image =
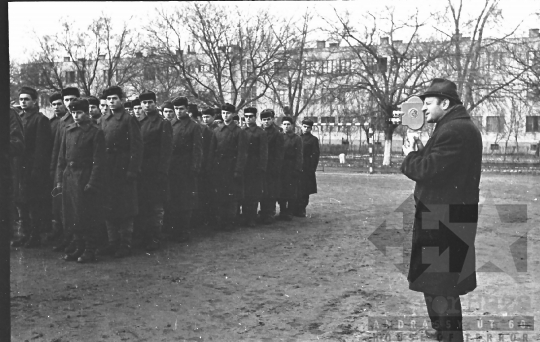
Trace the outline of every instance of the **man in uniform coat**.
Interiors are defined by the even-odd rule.
[[[302,122],[302,132],[301,136],[303,145],[303,166],[299,184],[297,201],[294,206],[294,210],[293,215],[299,217],[306,217],[306,208],[309,203],[309,195],[317,193],[316,172],[319,160],[320,152],[318,138],[312,135],[311,133],[314,122],[309,119],[304,119]]]
[[[66,110],[61,93],[55,93],[49,97],[49,101],[54,111],[53,115],[50,119],[51,130],[51,134],[53,138],[53,146],[54,144],[54,140],[57,134],[58,129],[60,125],[61,119],[66,113]],[[63,231],[61,208],[62,204],[61,205],[62,196],[55,196],[52,200],[52,221],[53,229],[51,233],[47,238],[52,240],[57,238],[61,236]],[[55,178],[55,172],[51,172],[50,176],[52,181],[51,185],[51,191],[53,191],[55,187]]]
[[[171,227],[172,239],[178,242],[184,242],[188,240],[188,235],[191,228],[191,221],[193,210],[197,209],[198,195],[198,179],[201,167],[203,150],[202,132],[200,126],[191,119],[187,111],[188,107],[188,100],[184,97],[178,97],[173,100],[172,106],[177,108],[176,117],[171,122],[173,130],[173,149],[169,172],[169,180],[171,195],[168,207],[168,213],[169,219],[167,220]]]
[[[5,190],[9,195],[10,228],[15,222],[18,215],[15,203],[16,199],[20,196],[20,192],[22,169],[22,162],[24,155],[25,148],[23,123],[17,111],[11,107],[10,110],[10,136],[9,159],[12,183],[8,184],[9,188]],[[10,229],[10,239],[13,233],[13,229]],[[1,184],[5,184],[3,181]]]
[[[44,231],[50,220],[50,197],[51,185],[49,169],[52,141],[51,128],[48,118],[40,112],[37,103],[38,95],[35,89],[28,87],[22,87],[19,92],[19,99],[22,110],[20,117],[23,123],[25,142],[25,149],[22,164],[21,187],[20,195],[16,200],[18,210],[21,223],[21,236],[11,244],[14,248],[23,246],[29,248],[40,246],[41,240],[40,233]]]
[[[69,110],[69,106],[71,102],[80,97],[80,92],[78,88],[72,87],[69,87],[62,89],[62,100],[64,105],[65,113],[58,122],[57,128],[55,133],[53,136],[53,143],[52,154],[50,164],[50,175],[51,179],[55,180],[56,176],[58,157],[59,152],[62,139],[62,135],[66,127],[74,122],[74,120]],[[72,241],[72,232],[63,228],[62,217],[62,194],[57,191],[53,191],[54,196],[53,201],[53,218],[55,221],[54,230],[62,232],[62,238],[61,242],[53,247],[53,251],[71,253],[76,249],[75,243],[70,245]],[[53,231],[53,235],[61,235],[58,233]]]
[[[143,110],[141,104],[141,100],[138,98],[135,99],[131,101],[133,108],[133,114],[137,119],[141,118],[143,114]],[[157,105],[154,100],[155,109],[158,114],[161,118],[163,118],[161,114],[157,108]]]
[[[211,140],[213,135],[213,129],[212,125],[215,112],[213,108],[208,108],[202,111],[200,126],[202,130],[203,144],[203,157],[199,179],[199,207],[197,211],[198,222],[199,224],[208,225],[213,218],[214,213],[212,199],[213,201],[212,192],[212,181],[208,175],[207,169],[208,169],[209,152]]]
[[[283,164],[284,148],[284,137],[274,122],[275,112],[271,109],[266,109],[261,112],[260,117],[262,123],[262,127],[267,134],[268,156],[267,169],[263,183],[263,196],[260,202],[261,209],[260,212],[260,221],[265,224],[270,224],[274,222],[274,217],[276,209],[276,202],[280,195],[281,189],[281,169]]]
[[[247,125],[244,129],[246,133],[248,146],[247,153],[247,160],[244,175],[244,198],[242,202],[242,214],[248,227],[255,227],[255,220],[257,216],[257,211],[258,205],[262,198],[263,194],[263,190],[264,176],[267,170],[268,154],[268,136],[265,131],[256,124],[257,116],[256,118],[257,110],[255,107],[249,107],[244,110],[244,115]]]
[[[294,120],[290,117],[283,117],[282,122],[284,141],[283,149],[284,151],[283,165],[281,171],[281,191],[278,201],[280,208],[279,219],[289,221],[292,219],[292,211],[298,195],[298,182],[302,172],[303,162],[303,152],[302,139],[295,133]]]
[[[402,173],[417,183],[414,192],[416,205],[410,265],[408,277],[409,289],[423,293],[433,329],[427,335],[437,335],[445,341],[463,341],[461,304],[459,296],[466,294],[476,288],[475,241],[478,217],[479,187],[481,172],[482,146],[481,135],[460,101],[455,83],[445,79],[435,78],[426,92],[420,96],[424,102],[422,110],[428,122],[437,124],[425,147],[419,139],[415,139],[415,144],[405,144],[403,149],[406,156],[401,167]],[[413,150],[416,145],[417,151]]]
[[[160,116],[156,107],[156,96],[154,92],[149,91],[140,94],[139,98],[142,108],[138,118],[141,128],[142,139],[144,144],[141,172],[138,182],[139,212],[136,226],[146,244],[145,251],[154,251],[159,248],[164,216],[164,205],[168,196],[168,177],[172,148],[172,128],[170,122]]]
[[[166,120],[171,121],[176,118],[175,113],[174,106],[172,102],[170,101],[165,101],[162,105],[161,107],[163,112],[163,116]]]
[[[247,138],[246,133],[232,120],[236,109],[232,104],[227,103],[222,106],[222,116],[224,120],[224,126],[215,129],[211,142],[209,156],[208,171],[213,182],[217,212],[221,225],[222,229],[227,231],[233,229],[238,203],[243,197],[244,190],[243,185],[244,172],[246,163],[247,151]]]
[[[56,181],[57,187],[63,191],[63,222],[74,235],[73,241],[76,246],[75,251],[64,256],[64,261],[77,261],[81,263],[95,261],[96,235],[98,228],[103,222],[103,203],[104,181],[105,147],[104,134],[92,121],[89,112],[89,101],[85,99],[77,99],[71,103],[69,107],[75,122],[67,126],[63,135],[57,164]]]
[[[85,97],[89,104],[89,114],[91,119],[93,123],[97,125],[99,119],[102,115],[100,109],[99,110],[100,101],[97,97],[91,96]]]
[[[127,113],[132,116],[134,115],[132,108],[132,103],[133,102],[125,100],[124,105],[123,105]]]
[[[138,213],[137,178],[140,172],[143,154],[143,143],[139,124],[136,118],[129,115],[123,106],[121,101],[123,94],[122,89],[117,86],[112,86],[103,91],[106,96],[110,111],[100,119],[100,126],[104,133],[107,157],[105,170],[106,174],[106,185],[105,216],[108,235],[108,245],[99,252],[103,255],[109,255],[114,254],[115,257],[120,258],[130,255],[131,249],[134,216],[135,217]]]

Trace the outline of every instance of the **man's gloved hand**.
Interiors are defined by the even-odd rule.
[[[137,174],[132,172],[128,171],[126,176],[129,181],[135,181],[137,178]]]

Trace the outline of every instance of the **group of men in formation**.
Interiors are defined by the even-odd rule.
[[[295,134],[296,126],[293,118],[285,116],[278,127],[273,109],[266,109],[259,113],[255,107],[244,108],[241,122],[234,105],[227,103],[218,108],[207,108],[201,111],[185,97],[180,96],[157,107],[155,92],[145,91],[132,101],[123,101],[123,90],[116,85],[105,89],[100,99],[90,96],[82,97],[78,88],[69,87],[49,97],[55,115],[50,120],[40,112],[37,103],[38,93],[34,88],[24,87],[19,90],[20,109],[11,108],[11,144],[10,151],[13,180],[13,210],[18,233],[12,242],[13,247],[40,247],[42,233],[49,232],[49,238],[57,242],[52,250],[65,253],[64,260],[82,263],[96,261],[96,254],[121,258],[131,254],[132,246],[139,245],[149,252],[158,250],[164,235],[177,242],[186,242],[192,230],[207,224],[228,232],[240,223],[253,228],[258,224],[271,224],[277,219],[288,221],[294,216],[305,217],[310,194],[317,193],[315,174],[319,159],[319,140],[311,134],[313,123],[310,119],[301,122],[301,135]],[[108,242],[99,247],[99,230],[106,232]],[[281,209],[276,216],[276,201]],[[258,113],[261,126],[257,125]]]

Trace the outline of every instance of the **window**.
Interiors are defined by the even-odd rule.
[[[256,85],[253,85],[253,87],[245,86],[242,89],[242,94],[247,103],[248,103],[252,102],[255,97],[257,92]]]
[[[328,73],[329,61],[320,61],[319,64],[320,70],[322,74],[326,74]]]
[[[305,117],[303,118],[307,120],[307,119],[311,120],[315,123],[318,123],[318,117]]]
[[[540,116],[527,116],[526,119],[526,132],[540,132],[539,127],[539,121]]]
[[[66,83],[75,83],[75,71],[66,71],[65,74],[65,79]]]
[[[486,131],[492,133],[503,133],[504,131],[504,117],[502,116],[487,116],[486,119]]]
[[[327,117],[321,117],[321,123],[335,123],[335,117],[325,116]]]
[[[84,82],[85,76],[85,70],[80,70],[78,73],[79,80],[80,82]]]

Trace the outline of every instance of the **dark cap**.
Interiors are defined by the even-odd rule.
[[[281,120],[282,123],[286,121],[288,121],[292,124],[294,125],[294,123],[293,118],[292,118],[288,116],[284,116]]]
[[[234,122],[234,120],[239,121],[240,121],[240,119],[238,115],[234,115],[232,119]]]
[[[173,99],[172,104],[175,106],[183,106],[188,107],[188,105],[189,103],[187,98],[185,97],[177,97]]]
[[[25,86],[23,86],[19,91],[19,95],[22,94],[28,94],[33,99],[31,100],[36,100],[38,96],[37,93],[37,91],[33,88]]]
[[[56,93],[52,94],[49,98],[49,102],[51,103],[57,100],[62,100],[62,96],[61,93]]]
[[[225,111],[232,112],[232,113],[236,112],[236,110],[235,106],[229,103],[224,103],[226,104],[222,105],[221,109]]]
[[[174,106],[172,102],[170,101],[165,101],[161,106],[162,110],[166,109],[166,108],[174,110]]]
[[[86,97],[86,99],[90,105],[94,105],[99,106],[100,102],[99,104],[99,99],[93,96],[90,96]]]
[[[98,98],[101,100],[107,100],[107,96],[103,94]]]
[[[260,118],[262,119],[271,117],[272,118],[276,117],[275,116],[275,112],[271,109],[264,109],[260,114]]]
[[[257,108],[253,107],[248,107],[244,109],[244,114],[249,113],[255,114],[256,116],[257,112]]]
[[[105,89],[103,93],[106,97],[116,95],[121,99],[123,98],[123,93],[122,88],[121,88],[118,86],[112,86],[106,89]]]
[[[307,125],[311,127],[313,127],[314,123],[311,119],[303,119],[302,121],[302,125]]]
[[[78,88],[74,87],[67,87],[63,89],[62,90],[62,97],[69,96],[76,96],[78,99],[81,95],[80,96],[80,91]]]
[[[139,100],[142,101],[147,101],[151,100],[155,102],[156,102],[156,95],[154,92],[150,91],[145,91],[139,95]]]
[[[89,110],[89,104],[88,100],[82,98],[78,98],[74,100],[69,104],[69,108],[71,112],[77,111],[81,110],[88,114]]]
[[[439,96],[454,100],[459,104],[462,103],[457,92],[457,87],[455,83],[451,81],[445,79],[439,78],[434,78],[430,87],[422,94],[418,96],[423,100],[427,97],[432,96]]]
[[[141,102],[139,98],[137,98],[133,100],[132,99],[131,103],[133,107],[138,106],[142,105],[141,104]]]
[[[124,108],[132,108],[132,104],[131,101],[126,101],[124,104]]]
[[[202,115],[207,115],[214,116],[215,114],[215,112],[213,108],[207,108],[202,111]]]

